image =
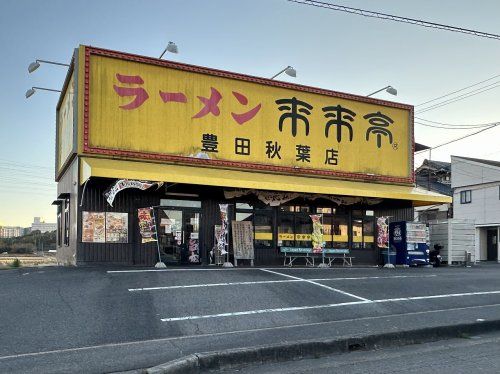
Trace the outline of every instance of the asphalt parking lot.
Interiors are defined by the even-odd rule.
[[[0,372],[108,372],[152,366],[190,353],[322,337],[349,336],[368,332],[381,332],[499,318],[500,314],[500,266],[494,264],[466,268],[410,269],[342,268],[252,268],[230,269],[208,268],[128,269],[76,268],[23,269],[0,272],[0,296],[2,303],[0,310]]]

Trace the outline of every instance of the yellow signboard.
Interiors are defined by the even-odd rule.
[[[57,123],[57,171],[59,171],[72,153],[74,144],[73,142],[74,120],[74,107],[73,103],[74,97],[74,75],[72,74],[63,97],[62,96],[62,101],[57,113],[58,118]]]
[[[83,149],[85,153],[108,154],[116,157],[143,158],[151,160],[234,168],[247,168],[259,171],[315,175],[405,183],[412,182],[413,131],[412,126],[413,107],[409,106],[237,74],[85,47],[85,63],[80,63],[85,81],[83,99],[84,107],[84,130]]]

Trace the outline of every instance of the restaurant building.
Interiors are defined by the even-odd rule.
[[[227,227],[226,248],[231,258],[233,251],[233,221],[251,222],[255,265],[270,265],[284,262],[280,248],[312,248],[313,214],[321,218],[323,247],[352,255],[355,263],[379,264],[381,248],[377,240],[377,218],[383,216],[393,220],[413,220],[413,207],[451,202],[449,197],[416,188],[413,169],[413,106],[262,78],[80,45],[75,51],[57,107],[56,140],[57,221],[58,261],[70,265],[110,264],[152,266],[158,261],[158,252],[166,264],[207,264],[214,260],[213,252],[222,231]],[[220,220],[227,216],[227,226]],[[154,222],[152,228],[144,222]]]

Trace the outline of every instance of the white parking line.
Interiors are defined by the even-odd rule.
[[[483,295],[500,294],[500,290],[494,291],[475,292],[463,293],[437,295],[421,296],[399,298],[381,299],[375,300],[357,301],[351,302],[319,305],[292,307],[276,308],[244,311],[228,313],[224,313],[207,315],[198,315],[178,317],[162,318],[161,322],[170,322],[190,320],[205,319],[237,316],[270,313],[275,313],[293,311],[309,310],[314,309],[322,309],[347,306],[380,303],[401,302],[419,300],[443,298],[459,297]]]
[[[46,351],[32,352],[0,356],[0,361],[5,360],[50,355],[108,348],[115,348],[129,346],[159,343],[171,341],[186,340],[194,339],[197,340],[203,337],[210,337],[231,335],[248,334],[264,331],[295,329],[299,327],[325,326],[336,324],[344,324],[348,322],[356,322],[368,320],[372,320],[394,318],[406,316],[430,314],[437,313],[441,314],[446,312],[479,309],[495,307],[500,307],[500,304],[492,304],[453,308],[423,311],[390,314],[338,320],[329,321],[277,326],[252,329],[239,330],[191,335],[177,336],[147,340],[131,341],[119,343],[110,343],[98,345],[59,349]]]
[[[248,267],[240,268],[226,268],[215,267],[211,268],[178,268],[156,269],[141,269],[119,270],[108,270],[107,273],[109,274],[132,273],[155,272],[174,272],[181,271],[179,272],[200,271],[219,271],[223,272],[230,271],[256,271],[262,269],[257,267],[247,268]],[[361,270],[374,269],[379,267],[377,266],[370,266],[356,267],[352,267],[338,268],[329,268],[329,269],[313,267],[303,267],[289,268],[284,270],[309,270],[315,271],[326,270],[334,270],[336,271],[341,270],[346,271]],[[276,268],[267,268],[265,269],[281,270],[285,269],[282,267],[278,267]]]
[[[314,281],[303,278],[301,278],[282,273],[274,271],[267,269],[259,269],[262,271],[282,276],[293,279],[298,280],[305,282],[333,291],[364,301],[369,301],[369,299],[364,298],[344,291],[318,283]]]
[[[435,277],[438,275],[423,275],[419,276],[377,276],[355,277],[333,278],[292,279],[277,280],[255,281],[226,282],[220,283],[197,284],[189,285],[165,286],[134,288],[130,288],[127,290],[132,292],[141,291],[173,290],[177,289],[201,288],[210,287],[217,287],[241,285],[271,284],[278,283],[292,283],[313,281],[314,282],[340,281],[353,280],[389,279],[412,278],[424,278]]]

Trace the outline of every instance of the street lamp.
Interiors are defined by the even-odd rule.
[[[40,87],[32,87],[32,88],[27,90],[25,94],[26,99],[27,99],[33,95],[35,94],[36,90],[41,90],[53,92],[57,92],[59,93],[62,91],[60,90],[52,89]]]
[[[177,54],[178,52],[178,48],[176,44],[174,42],[170,41],[169,41],[165,49],[160,56],[159,59],[161,59],[167,51],[172,53]]]
[[[31,73],[32,73],[40,67],[40,63],[45,63],[54,65],[63,66],[69,67],[71,65],[62,63],[51,61],[45,60],[41,60],[37,59],[28,66],[28,72]]]
[[[397,90],[393,87],[389,85],[372,93],[366,96],[369,97],[377,93],[385,90],[388,93],[395,96],[397,95]]]
[[[270,78],[270,79],[274,79],[275,78],[279,75],[284,72],[286,74],[292,77],[296,77],[296,71],[293,67],[289,66],[287,66],[287,67],[283,69],[279,72]]]

